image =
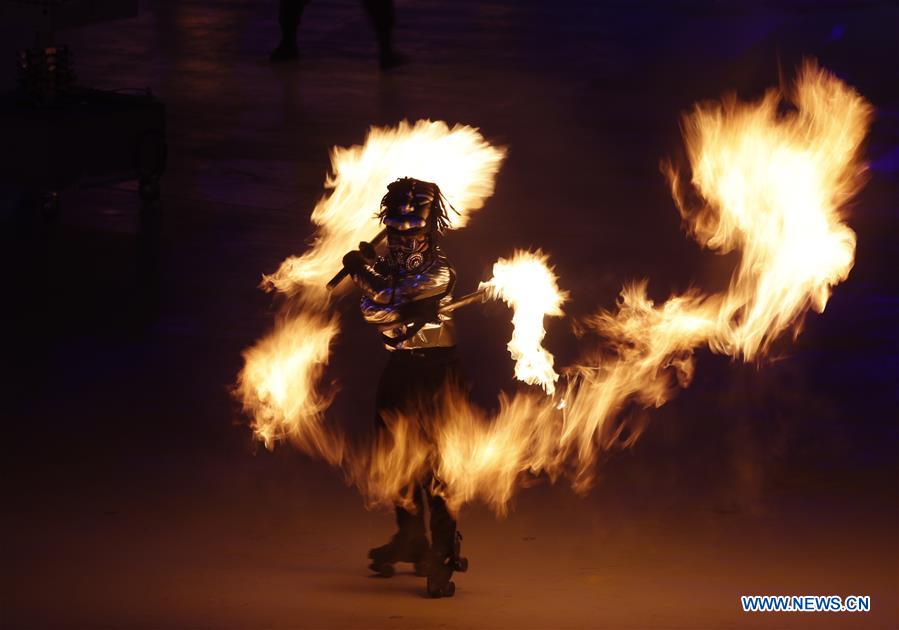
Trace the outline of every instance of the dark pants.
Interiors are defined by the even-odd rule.
[[[381,54],[386,55],[392,53],[392,32],[394,24],[394,11],[393,0],[362,0],[363,6],[374,28]],[[283,44],[291,44],[295,43],[298,27],[305,7],[312,0],[279,0],[279,22],[281,30]]]
[[[463,382],[454,348],[431,348],[419,350],[398,350],[391,353],[390,359],[380,378],[376,396],[376,423],[379,429],[387,427],[380,411],[393,410],[416,409],[419,416],[424,416],[447,385],[461,387]],[[413,485],[412,496],[416,508],[414,513],[399,506],[395,507],[400,536],[416,536],[424,533],[424,500],[427,499],[430,512],[431,543],[435,550],[441,553],[450,553],[456,532],[456,521],[450,513],[443,498],[430,491],[435,479],[432,471]],[[426,437],[432,435],[434,428],[425,417],[420,428]]]

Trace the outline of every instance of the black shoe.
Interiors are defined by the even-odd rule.
[[[409,57],[401,53],[390,51],[390,52],[381,52],[379,59],[380,71],[389,71],[406,64],[410,61]]]
[[[294,60],[298,58],[298,48],[296,44],[281,42],[270,54],[270,61],[274,63],[290,61]]]
[[[418,575],[425,575],[425,564],[429,547],[427,539],[423,533],[418,535],[409,535],[397,534],[385,545],[370,550],[368,556],[372,561],[369,568],[373,571],[385,577],[391,577],[395,571],[393,565],[398,562],[407,562],[415,564],[415,570]]]

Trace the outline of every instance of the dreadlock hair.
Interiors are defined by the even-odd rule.
[[[434,236],[445,232],[450,226],[449,210],[459,215],[457,210],[450,204],[436,183],[428,182],[408,177],[404,177],[396,180],[388,185],[388,191],[381,200],[380,210],[377,216],[382,222],[393,208],[408,203],[410,193],[414,193],[416,188],[423,189],[433,193],[425,226],[430,236]]]

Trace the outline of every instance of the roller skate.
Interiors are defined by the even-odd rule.
[[[428,542],[424,534],[416,535],[408,535],[399,532],[387,544],[370,550],[368,556],[371,561],[369,568],[374,572],[383,577],[392,577],[395,572],[394,564],[398,562],[407,562],[412,563],[416,574],[422,576],[426,574],[426,562],[428,551]]]
[[[452,580],[453,572],[465,572],[468,568],[468,559],[460,556],[462,536],[460,532],[456,531],[449,552],[441,551],[435,547],[430,551],[427,569],[427,593],[431,598],[452,597],[455,593],[455,584]]]

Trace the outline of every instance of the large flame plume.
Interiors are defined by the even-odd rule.
[[[609,447],[632,444],[642,429],[643,410],[664,405],[679,388],[688,386],[694,372],[694,351],[703,346],[742,361],[758,361],[785,331],[797,335],[807,310],[823,311],[833,286],[846,279],[854,261],[855,234],[844,222],[845,206],[864,182],[864,166],[858,154],[873,112],[862,96],[810,61],[803,66],[790,93],[772,89],[758,102],[744,103],[731,96],[719,103],[702,103],[684,118],[683,132],[691,169],[686,175],[667,164],[664,169],[687,230],[703,246],[720,253],[738,250],[740,259],[726,291],[709,295],[695,289],[657,304],[648,298],[646,280],[624,286],[615,310],[602,310],[585,321],[585,330],[596,337],[594,345],[557,380],[550,356],[528,355],[520,374],[543,386],[550,396],[527,390],[501,397],[496,412],[488,413],[472,405],[465,391],[447,389],[426,408],[414,412],[387,414],[388,429],[365,454],[345,455],[341,465],[371,505],[402,500],[410,482],[421,479],[424,470],[436,471],[435,491],[442,493],[454,509],[478,499],[503,514],[516,490],[536,475],[569,475],[576,490],[591,486],[597,459]],[[520,281],[501,261],[486,288],[509,303],[530,349],[541,346],[544,315],[559,315],[564,296],[558,291],[539,292],[539,304],[520,301],[499,287],[516,287]]]
[[[280,440],[289,439],[307,454],[320,456],[332,463],[338,463],[342,456],[342,439],[322,425],[323,414],[331,402],[331,396],[320,392],[317,386],[328,361],[331,345],[340,328],[336,316],[322,316],[309,308],[289,315],[279,316],[272,331],[244,353],[245,366],[238,376],[237,396],[246,410],[252,414],[255,433],[269,448]]]
[[[479,290],[485,290],[490,297],[501,299],[508,304],[513,311],[513,332],[508,348],[515,363],[515,377],[526,383],[540,385],[550,396],[555,390],[555,384],[559,377],[553,368],[554,357],[541,345],[545,336],[544,321],[546,316],[563,316],[561,305],[567,298],[567,294],[559,289],[556,276],[548,266],[548,256],[540,252],[517,251],[511,259],[499,259],[493,267],[493,278],[479,285]]]
[[[808,307],[822,313],[833,286],[846,278],[853,264],[856,236],[843,221],[843,207],[864,181],[858,150],[866,134],[872,109],[857,93],[830,74],[809,62],[802,69],[790,98],[796,109],[783,116],[777,112],[784,95],[771,89],[757,104],[742,105],[731,98],[720,104],[699,105],[685,120],[685,140],[692,168],[692,184],[706,202],[692,208],[681,194],[682,186],[674,169],[668,169],[675,200],[691,231],[702,245],[723,253],[737,248],[742,257],[728,291],[722,298],[716,314],[717,326],[710,345],[717,351],[749,360],[787,328],[798,323]]]
[[[552,399],[526,392],[502,399],[493,417],[471,407],[463,391],[444,396],[436,444],[431,446],[442,485],[438,488],[456,509],[470,500],[482,500],[503,514],[514,491],[535,474],[570,474],[575,489],[586,490],[592,483],[597,458],[607,449],[633,443],[643,427],[641,410],[664,405],[678,388],[689,385],[694,370],[693,351],[702,346],[746,361],[757,360],[777,337],[789,329],[798,334],[803,315],[810,307],[822,312],[833,286],[846,278],[854,260],[855,233],[842,222],[846,204],[864,181],[864,169],[858,153],[870,120],[871,108],[855,91],[810,62],[801,69],[791,95],[772,90],[756,103],[740,103],[734,98],[699,105],[684,119],[684,137],[690,159],[692,190],[702,203],[689,205],[684,177],[668,164],[665,169],[687,229],[703,245],[721,253],[737,249],[741,256],[727,291],[713,295],[693,290],[655,305],[647,296],[647,281],[625,285],[615,311],[602,310],[585,322],[586,330],[596,335],[598,346],[565,372],[564,384]],[[787,96],[795,109],[781,115],[778,108]],[[392,426],[403,427],[421,420],[399,417]]]

